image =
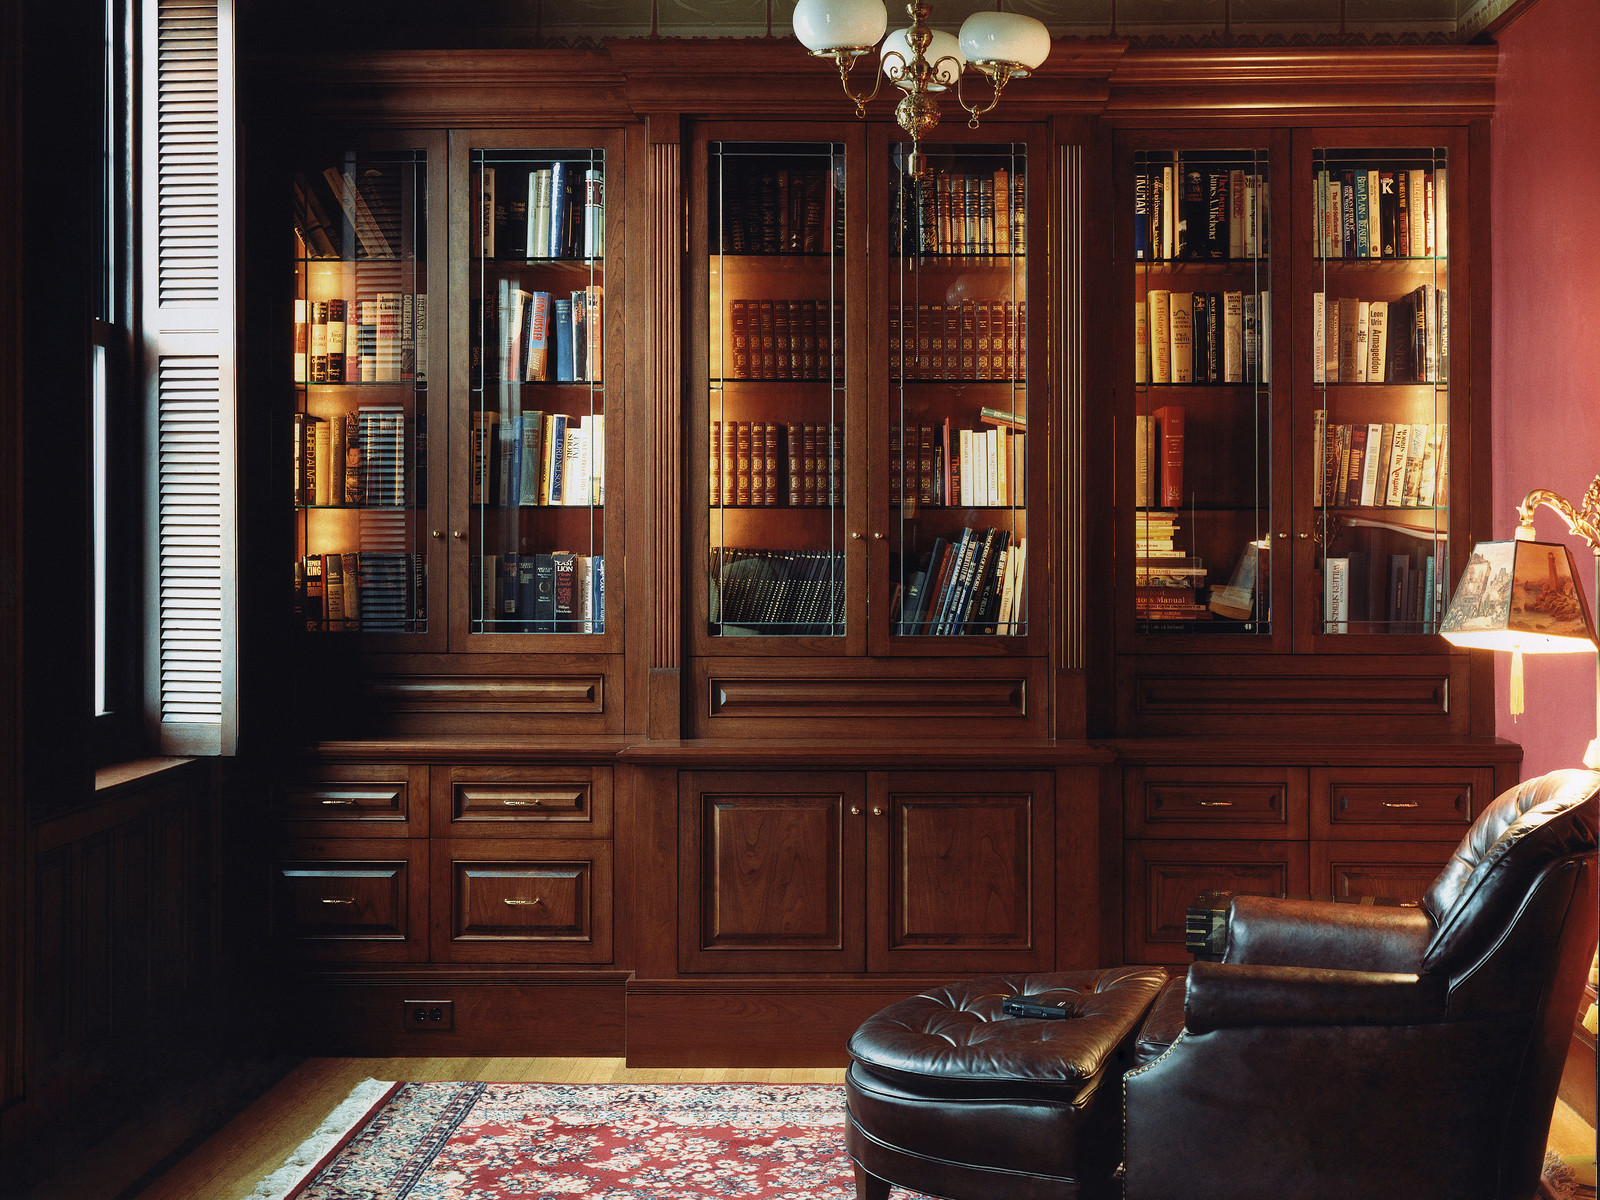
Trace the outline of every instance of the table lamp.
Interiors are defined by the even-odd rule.
[[[1477,543],[1460,580],[1439,631],[1449,642],[1462,647],[1512,651],[1510,709],[1514,716],[1523,712],[1522,653],[1593,652],[1597,649],[1595,627],[1573,558],[1565,544],[1536,542],[1532,516],[1540,504],[1554,509],[1594,551],[1596,589],[1600,592],[1600,476],[1595,476],[1580,508],[1543,488],[1529,492],[1518,508],[1519,524],[1512,541]],[[1586,767],[1600,768],[1600,731],[1583,756]],[[1597,659],[1597,725],[1600,721],[1600,663]]]

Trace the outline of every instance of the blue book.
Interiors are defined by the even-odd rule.
[[[561,257],[565,249],[564,229],[569,219],[569,180],[568,164],[558,161],[552,164],[550,184],[550,204],[549,241],[544,253],[549,257]]]
[[[554,342],[556,361],[555,379],[559,382],[575,380],[573,352],[573,301],[569,298],[556,298],[553,303]]]

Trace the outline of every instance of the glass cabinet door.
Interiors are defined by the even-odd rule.
[[[460,451],[467,456],[467,630],[469,637],[594,637],[607,633],[606,568],[607,348],[605,254],[606,153],[602,147],[547,149],[473,149],[468,164],[472,216],[467,291],[469,405]]]
[[[437,616],[428,605],[428,391],[431,372],[428,294],[428,162],[424,150],[346,152],[303,163],[293,180],[295,215],[293,501],[296,518],[294,592],[298,620],[310,632],[359,632],[364,635],[425,635]],[[414,636],[401,643],[420,648]]]
[[[1119,525],[1119,537],[1131,537],[1134,633],[1169,646],[1185,636],[1230,634],[1265,638],[1273,634],[1273,393],[1271,339],[1271,234],[1269,153],[1264,149],[1137,150],[1133,155],[1134,387],[1132,522]]]
[[[847,476],[846,349],[848,339],[846,298],[844,142],[764,143],[713,141],[707,146],[709,312],[707,523],[708,605],[703,615],[711,639],[793,637],[841,639],[846,633],[846,480]]]
[[[894,145],[889,166],[888,388],[889,626],[893,639],[1028,635],[1028,570],[1028,154],[1024,143],[931,147],[920,176],[908,175],[909,146]]]
[[[1445,147],[1312,149],[1315,281],[1309,333],[1315,406],[1312,427],[1312,507],[1322,586],[1316,635],[1435,633],[1449,598],[1449,425],[1450,393],[1448,167]]]

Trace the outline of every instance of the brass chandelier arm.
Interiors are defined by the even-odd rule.
[[[1518,507],[1521,528],[1531,529],[1535,511],[1541,505],[1550,508],[1563,518],[1571,532],[1583,538],[1595,553],[1600,557],[1600,475],[1597,475],[1586,492],[1580,508],[1557,494],[1545,489],[1536,489],[1528,493]]]
[[[968,127],[974,129],[978,129],[980,116],[989,112],[998,105],[1003,89],[1011,77],[1012,69],[1004,65],[996,65],[983,72],[989,75],[993,86],[992,98],[984,105],[969,104],[965,98],[963,85],[966,77],[964,73],[958,73],[955,91],[957,103],[969,114]]]
[[[856,62],[864,55],[870,53],[871,47],[843,49],[815,52],[820,57],[833,57],[838,67],[842,88],[848,99],[855,104],[857,118],[864,118],[866,114],[866,105],[876,98],[883,81],[883,72],[873,71],[876,78],[874,86],[870,92],[863,95],[858,95],[852,91],[849,82],[849,76]]]

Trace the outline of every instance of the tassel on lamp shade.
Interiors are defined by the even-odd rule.
[[[1595,627],[1573,558],[1565,544],[1534,541],[1533,512],[1541,504],[1554,508],[1595,551],[1597,583],[1600,587],[1600,480],[1598,476],[1586,495],[1582,509],[1545,490],[1530,492],[1519,507],[1520,523],[1513,540],[1477,543],[1463,573],[1440,628],[1442,637],[1460,647],[1511,651],[1510,710],[1514,717],[1524,712],[1523,653],[1594,653],[1597,648]],[[1600,737],[1589,744],[1585,762],[1600,767]],[[1600,701],[1600,685],[1597,681],[1597,705]]]

